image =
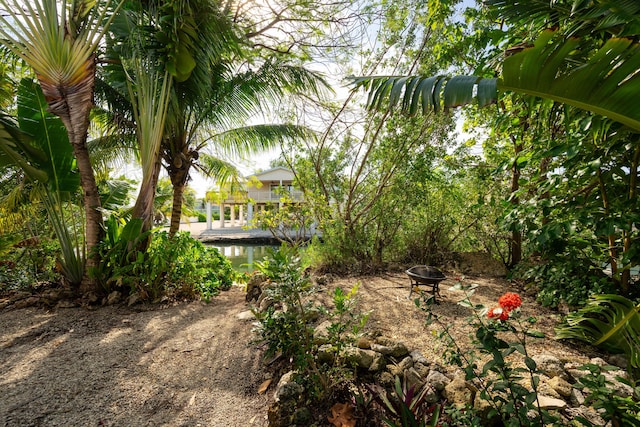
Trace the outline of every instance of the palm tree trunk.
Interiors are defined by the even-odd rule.
[[[142,231],[149,231],[152,227],[154,215],[154,201],[161,164],[159,158],[154,163],[152,175],[143,180],[140,191],[133,209],[132,217],[142,219],[143,222]]]
[[[91,56],[84,64],[84,73],[82,78],[69,84],[57,84],[39,75],[38,78],[50,112],[59,117],[66,127],[76,160],[82,186],[86,218],[85,235],[85,241],[87,256],[83,285],[84,290],[92,290],[96,282],[88,277],[87,272],[98,265],[100,261],[96,248],[103,235],[103,221],[101,211],[101,203],[93,169],[86,145],[87,135],[89,124],[89,114],[93,106],[93,98],[96,66],[95,57]]]
[[[182,207],[183,197],[184,191],[186,184],[182,183],[173,184],[173,203],[172,207],[170,227],[169,232],[169,236],[172,237],[179,231],[180,224],[182,213]]]
[[[86,263],[87,271],[94,267],[98,266],[100,259],[96,248],[103,236],[104,231],[101,210],[101,202],[87,147],[84,145],[74,145],[74,151],[80,176],[81,185],[83,192],[83,197],[86,220],[85,231],[85,242],[87,249],[87,259]],[[86,284],[90,284],[89,280]]]

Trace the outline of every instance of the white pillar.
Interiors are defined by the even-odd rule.
[[[224,214],[225,216],[224,209],[224,203],[220,203],[219,206],[220,212],[220,216],[219,220],[220,224],[220,228],[224,228],[225,227],[225,223]]]
[[[211,231],[212,227],[212,209],[211,202],[207,200],[206,205],[206,229]]]
[[[247,223],[250,224],[253,218],[253,207],[254,209],[253,203],[249,202],[248,201],[247,210]]]
[[[244,225],[244,206],[243,204],[239,204],[238,206],[239,212],[238,217],[239,221],[239,225],[242,226]]]
[[[230,207],[230,226],[233,227],[236,225],[235,214],[235,204],[231,204]]]

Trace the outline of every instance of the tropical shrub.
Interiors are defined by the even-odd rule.
[[[640,315],[640,305],[622,296],[609,294],[592,296],[586,305],[579,310],[570,314],[565,320],[564,324],[556,328],[556,338],[561,339],[571,338],[580,340],[615,353],[624,353],[629,360],[630,365],[636,369],[640,368]]]
[[[200,242],[190,237],[189,233],[179,233],[171,239],[166,232],[140,233],[142,222],[137,218],[125,224],[110,218],[108,225],[107,239],[99,246],[104,261],[102,266],[93,273],[107,292],[119,289],[126,290],[131,294],[137,294],[141,299],[155,301],[164,297],[184,297],[188,298],[201,297],[208,301],[222,290],[228,290],[237,277],[237,273],[233,269],[231,263],[215,248],[207,247]],[[145,239],[150,239],[149,248],[144,252],[137,250],[138,245]]]
[[[317,291],[309,277],[301,267],[298,251],[294,248],[284,245],[276,251],[271,250],[270,255],[262,261],[254,263],[257,269],[271,281],[263,290],[274,303],[264,311],[253,310],[260,323],[256,331],[267,348],[266,357],[282,355],[283,359],[289,360],[297,371],[299,379],[306,385],[311,397],[320,398],[329,395],[336,386],[349,378],[351,369],[342,354],[342,349],[348,344],[353,342],[364,327],[368,316],[355,310],[355,295],[359,286],[356,286],[346,293],[338,287],[333,294],[333,308],[329,309],[313,301],[311,297]],[[314,328],[310,321],[318,313],[324,314],[331,323],[328,327],[324,350],[335,355],[333,362],[322,362],[318,360],[319,345],[314,339]]]
[[[513,278],[522,281],[529,287],[535,289],[537,296],[537,301],[544,306],[557,307],[564,302],[571,307],[581,307],[591,295],[614,292],[615,288],[613,281],[588,260],[576,254],[563,254],[548,258],[544,261],[535,263],[525,262],[516,267],[513,272]]]

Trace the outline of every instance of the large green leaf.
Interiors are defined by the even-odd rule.
[[[510,91],[550,99],[604,116],[640,132],[640,104],[636,101],[640,90],[640,45],[627,38],[611,38],[585,62],[580,62],[580,38],[563,38],[550,29],[540,35],[534,45],[505,59],[501,79],[470,76],[458,76],[451,78],[443,76],[428,77],[420,76],[381,76],[352,78],[355,88],[365,87],[369,94],[367,104],[370,109],[394,110],[402,99],[401,108],[404,113],[415,114],[421,104],[422,113],[469,104],[475,100],[481,107],[497,101],[499,91]]]
[[[585,64],[575,67],[567,67],[576,54],[580,41],[574,38],[564,40],[560,38],[551,30],[547,30],[539,37],[534,46],[504,60],[502,77],[498,83],[498,89],[505,91],[512,91],[554,100],[602,115],[640,131],[640,106],[636,100],[640,91],[640,47],[630,39],[622,38],[611,38],[593,54]]]
[[[640,321],[640,304],[635,305],[633,301],[618,295],[605,294],[593,296],[583,308],[569,315],[564,324],[556,329],[556,339],[578,339],[614,352],[624,352],[628,357],[631,365],[637,368],[640,367]]]
[[[72,147],[68,139],[68,134],[61,120],[57,117],[47,112],[47,103],[39,85],[30,79],[23,79],[18,89],[18,122],[21,130],[31,138],[31,144],[22,144],[21,148],[29,158],[31,165],[35,166],[47,174],[50,190],[58,192],[71,193],[77,190],[80,183]]]

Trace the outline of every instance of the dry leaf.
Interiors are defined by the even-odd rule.
[[[356,417],[353,415],[354,407],[347,403],[337,403],[331,408],[332,416],[328,416],[328,421],[336,427],[355,427],[356,423]]]
[[[265,393],[272,381],[272,379],[268,379],[261,384],[258,390],[258,394],[262,394]]]

